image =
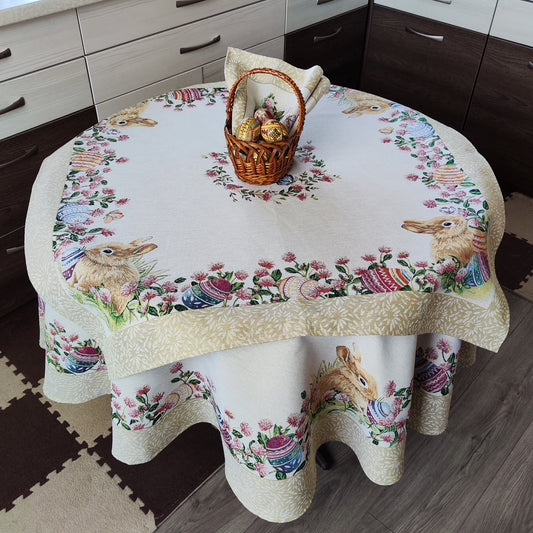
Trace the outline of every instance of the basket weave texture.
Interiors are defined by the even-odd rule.
[[[305,115],[305,103],[302,95],[296,83],[285,73],[270,68],[256,68],[243,73],[236,81],[230,91],[226,111],[226,122],[224,131],[230,158],[233,164],[237,177],[244,182],[257,185],[264,185],[274,183],[286,175],[292,164],[303,126]],[[232,133],[232,111],[236,91],[240,82],[246,77],[257,73],[271,74],[284,80],[293,90],[297,97],[299,108],[299,116],[296,132],[286,140],[275,143],[259,142],[248,142],[237,139]]]

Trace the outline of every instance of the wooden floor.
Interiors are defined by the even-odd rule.
[[[507,292],[511,313],[511,326],[509,335],[498,355],[478,349],[477,363],[471,368],[460,368],[456,381],[448,430],[438,437],[421,436],[412,430],[408,433],[404,475],[398,483],[389,487],[381,487],[368,480],[360,468],[356,457],[348,447],[339,443],[328,443],[328,449],[333,455],[335,463],[330,470],[318,471],[317,489],[312,505],[302,517],[287,524],[273,524],[256,517],[244,508],[233,494],[226,481],[222,469],[217,472],[166,519],[156,533],[188,533],[193,531],[231,533],[314,532],[340,533],[393,532],[470,533],[474,532],[533,533],[533,303]]]

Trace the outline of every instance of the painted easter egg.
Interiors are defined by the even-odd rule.
[[[84,251],[76,246],[71,246],[66,249],[63,253],[61,257],[61,270],[64,277],[67,281],[71,278],[76,265],[85,255]]]
[[[273,114],[267,109],[265,108],[260,108],[256,110],[254,114],[254,118],[256,119],[262,124],[265,122],[274,118]]]
[[[117,210],[116,210],[109,212],[104,218],[104,222],[107,223],[120,219],[124,217],[123,213]]]
[[[372,424],[379,424],[381,420],[382,420],[389,416],[391,411],[391,406],[387,402],[375,401],[369,401],[367,409],[367,415]]]
[[[380,293],[397,291],[409,285],[412,275],[410,271],[404,269],[392,268],[377,268],[375,269],[366,270],[361,277],[361,281],[364,287],[374,293]]]
[[[415,379],[419,384],[421,388],[427,392],[434,393],[441,391],[446,384],[448,377],[444,370],[430,361],[422,357],[416,357],[415,364]]]
[[[470,260],[466,268],[467,273],[464,279],[466,284],[471,287],[476,287],[485,284],[490,278],[490,268],[487,256],[484,252],[476,252]]]
[[[83,346],[67,354],[64,363],[66,368],[70,371],[77,374],[86,372],[93,367],[99,361],[100,355],[100,349],[90,346]]]
[[[191,309],[198,309],[213,306],[218,304],[227,298],[231,290],[231,283],[227,280],[219,278],[200,281],[197,285],[192,286],[184,292],[182,299],[184,305]]]
[[[104,157],[101,153],[94,151],[85,151],[77,153],[72,157],[71,162],[71,166],[73,170],[77,170],[82,171],[91,170],[98,166],[104,161]]]
[[[181,403],[189,398],[194,394],[195,390],[194,386],[189,383],[181,383],[179,386],[166,396],[163,403],[169,405],[169,408],[172,408]]]
[[[225,425],[224,421],[219,411],[217,409],[216,414],[219,425],[219,429],[222,437],[224,441],[228,444],[232,441],[232,437],[227,428]]]
[[[240,124],[236,135],[237,139],[249,142],[256,142],[261,135],[261,123],[256,119],[252,117],[250,117],[243,119]]]
[[[434,170],[433,174],[433,178],[438,182],[445,186],[451,186],[458,185],[463,182],[466,176],[464,172],[460,168],[455,165],[444,165]]]
[[[393,132],[393,128],[392,126],[389,126],[379,129],[379,132],[383,134],[391,134]]]
[[[289,174],[286,174],[286,175],[279,179],[277,182],[278,185],[288,185],[292,184],[295,180],[294,176]]]
[[[426,122],[417,121],[415,122],[409,122],[406,128],[406,131],[408,135],[414,138],[419,139],[427,138],[435,134],[435,130],[433,126]]]
[[[261,136],[263,140],[270,143],[274,143],[278,142],[283,141],[288,137],[288,133],[285,127],[278,121],[274,119],[270,119],[265,122],[261,125]]]
[[[67,224],[82,224],[90,218],[90,215],[93,209],[91,206],[82,204],[63,204],[58,210],[57,215],[57,219]]]
[[[202,93],[200,89],[196,88],[189,88],[170,92],[170,96],[177,100],[185,101],[189,102],[194,100],[202,98]]]
[[[394,108],[400,111],[408,111],[411,109],[406,106],[402,104],[395,102],[391,102],[390,106],[391,105]]]
[[[303,451],[299,443],[295,440],[286,435],[277,435],[267,440],[266,451],[267,459],[272,466],[277,470],[286,474],[292,472],[297,469],[301,462],[303,455]]]
[[[315,280],[311,279],[307,279],[302,276],[295,275],[281,280],[278,285],[280,291],[282,295],[288,298],[311,300],[316,299],[319,295],[319,283]]]
[[[479,230],[473,230],[473,247],[476,252],[480,252],[487,253],[487,247],[486,232]]]

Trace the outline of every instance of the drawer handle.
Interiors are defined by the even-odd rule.
[[[20,246],[8,248],[5,250],[7,254],[13,254],[24,250],[24,245]]]
[[[528,64],[528,67],[531,69],[533,69],[533,63],[531,60]]]
[[[453,4],[452,3],[452,0],[435,0],[435,1],[449,5]]]
[[[317,5],[320,5],[328,3],[334,0],[317,0]]]
[[[184,7],[190,5],[204,1],[202,0],[177,0],[176,3],[176,8]]]
[[[13,110],[24,106],[25,105],[25,101],[24,97],[20,97],[20,98],[11,104],[6,107],[2,109],[0,109],[0,115],[3,114],[7,113]]]
[[[444,38],[443,36],[425,34],[417,31],[409,27],[406,27],[406,31],[409,33],[425,38],[438,42],[443,42]]]
[[[338,35],[342,30],[342,26],[341,26],[331,34],[322,36],[314,36],[313,41],[315,44],[320,42],[326,40],[330,39]]]
[[[31,147],[28,150],[20,156],[13,159],[4,163],[0,163],[0,170],[6,168],[11,165],[15,164],[32,156],[38,152],[38,147],[39,146],[35,145]]]
[[[6,48],[6,49],[0,52],[0,59],[6,58],[12,56],[10,48]]]
[[[188,47],[184,47],[180,48],[180,54],[183,54],[191,52],[211,45],[220,41],[221,39],[221,35],[217,35],[209,41],[198,45]]]

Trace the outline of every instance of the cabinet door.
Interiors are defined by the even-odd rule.
[[[486,49],[473,97],[464,132],[492,167],[503,191],[508,192],[517,191],[533,196],[533,178],[531,170],[531,150],[533,135],[533,48],[491,37]]]
[[[482,34],[392,9],[375,6],[369,31],[369,37],[361,85],[362,89],[412,107],[458,130],[462,130],[487,36]]]
[[[338,85],[354,88],[359,88],[360,78],[364,47],[367,12],[366,7],[289,34],[285,38],[285,60],[294,65],[301,68],[308,68],[314,65],[320,65],[331,82]]]

